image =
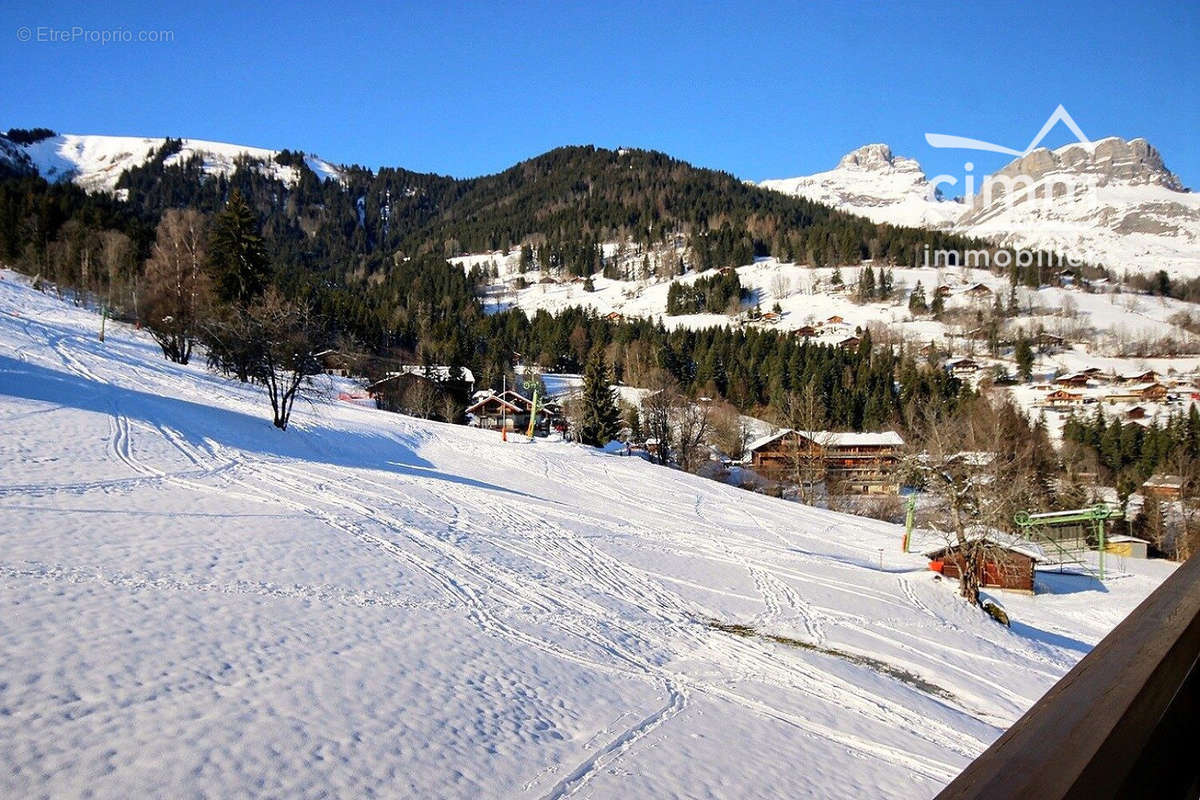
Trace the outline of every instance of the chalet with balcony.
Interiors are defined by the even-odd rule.
[[[512,389],[501,393],[490,393],[477,398],[476,402],[466,409],[465,413],[468,417],[472,426],[497,430],[504,428],[510,431],[522,431],[527,430],[533,408],[533,401]],[[561,411],[555,403],[539,403],[536,412],[535,433],[547,434],[551,430],[563,430]]]
[[[1159,377],[1157,372],[1153,370],[1146,370],[1144,371],[1131,373],[1118,376],[1117,382],[1123,384],[1149,384],[1158,382]]]
[[[961,358],[950,361],[946,363],[946,368],[953,376],[961,378],[969,378],[974,376],[981,370],[982,366],[975,360],[968,358]]]
[[[787,482],[825,483],[831,491],[849,494],[897,494],[899,489],[898,469],[903,439],[896,433],[806,432],[786,429],[750,443],[751,466],[754,471],[768,479]]]
[[[1045,398],[1044,404],[1048,407],[1053,408],[1067,408],[1082,405],[1084,401],[1084,397],[1082,393],[1061,388],[1049,393]]]
[[[855,352],[861,343],[860,337],[856,336],[849,336],[838,339],[835,344],[838,348]]]
[[[1049,350],[1060,349],[1066,346],[1066,341],[1063,337],[1043,332],[1036,334],[1033,340],[1034,346],[1042,350]]]
[[[1167,397],[1167,388],[1162,384],[1154,382],[1152,383],[1140,384],[1125,386],[1118,390],[1105,395],[1104,399],[1106,403],[1111,404],[1126,402],[1140,403],[1151,402],[1160,402]]]
[[[976,283],[965,290],[964,294],[974,300],[989,300],[994,296],[994,292],[989,287],[982,283]]]

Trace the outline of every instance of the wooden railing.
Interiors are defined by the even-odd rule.
[[[1124,620],[1003,735],[937,796],[941,799],[986,798],[1021,800],[1054,800],[1058,798],[1194,798],[1200,796],[1200,556],[1186,562]]]

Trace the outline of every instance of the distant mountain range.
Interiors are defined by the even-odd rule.
[[[764,181],[758,186],[805,199],[881,223],[953,233],[1011,246],[1057,251],[1121,273],[1164,270],[1176,277],[1200,276],[1200,196],[1185,189],[1165,165],[1159,152],[1143,139],[1111,138],[1053,149],[1039,149],[1005,167],[997,176],[1029,175],[1039,187],[1086,178],[1095,186],[1087,192],[1055,193],[1054,202],[1009,202],[1004,196],[985,203],[982,191],[972,202],[931,197],[931,184],[917,160],[894,155],[887,144],[868,144],[845,155],[834,169],[808,176]],[[24,143],[0,137],[0,157],[14,170],[39,174],[49,180],[71,180],[87,190],[122,193],[116,186],[123,171],[147,164],[167,139],[63,134]],[[278,159],[282,151],[194,139],[182,139],[180,148],[163,162],[167,166],[200,157],[205,175],[231,175],[239,162],[253,165],[263,175],[293,186],[301,174],[293,162],[298,156],[318,178],[346,181],[347,169],[311,154]],[[523,165],[494,176],[455,182],[454,194],[459,198],[494,179],[508,187]],[[485,206],[496,206],[491,188]],[[720,181],[706,188],[728,189]]]
[[[0,136],[0,152],[11,165],[19,170],[35,172],[50,181],[71,180],[88,191],[116,191],[119,177],[126,170],[146,164],[168,141],[164,138],[64,134],[47,137],[31,143],[17,143]],[[282,151],[194,139],[182,139],[180,149],[165,160],[166,166],[186,162],[197,155],[203,158],[205,174],[231,175],[239,158],[260,163],[264,174],[293,185],[298,178],[297,168],[280,164],[275,159]],[[309,154],[304,159],[309,168],[320,177],[340,179],[343,169]]]
[[[1040,149],[1012,162],[995,174],[1010,179],[1022,174],[1034,182],[1033,199],[1010,201],[1005,193],[992,197],[983,191],[983,179],[972,203],[931,197],[931,183],[916,160],[894,155],[886,144],[868,144],[845,155],[834,169],[809,176],[761,182],[762,187],[807,198],[881,222],[946,230],[1015,247],[1057,251],[1121,273],[1164,271],[1180,277],[1200,276],[1200,197],[1184,188],[1178,178],[1167,169],[1159,152],[1143,139],[1126,140],[1112,137],[1088,143],[1071,144],[1054,150]],[[1047,187],[1051,187],[1052,202],[1042,202]],[[1082,188],[1085,181],[1093,188]]]

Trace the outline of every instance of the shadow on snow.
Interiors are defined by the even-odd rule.
[[[120,415],[155,426],[167,425],[195,447],[205,448],[206,440],[229,448],[271,457],[317,462],[334,466],[377,470],[435,479],[475,488],[523,495],[505,487],[441,472],[395,436],[328,429],[279,431],[266,419],[223,408],[94,381],[77,375],[0,355],[0,394],[112,416]]]

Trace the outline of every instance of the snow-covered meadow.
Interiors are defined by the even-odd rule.
[[[962,603],[920,556],[901,553],[899,527],[778,500],[590,448],[542,441],[502,443],[494,433],[416,420],[334,401],[303,408],[286,434],[271,427],[259,392],[191,366],[169,365],[146,334],[110,322],[102,345],[97,315],[0,275],[0,796],[510,796],[930,797],[988,745],[1171,571],[1165,562],[1127,562],[1109,582],[1043,574],[1038,595],[994,594],[1015,620],[1010,631]]]

